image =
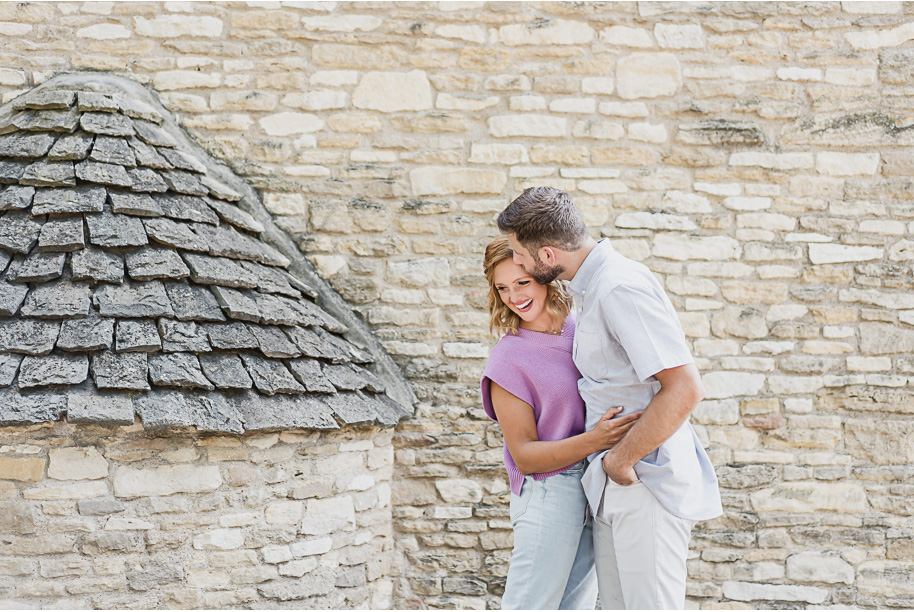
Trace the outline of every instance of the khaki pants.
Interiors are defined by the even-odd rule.
[[[666,511],[653,494],[640,480],[630,486],[621,486],[607,479],[602,501],[594,522],[594,551],[601,607],[605,610],[644,609],[682,609],[685,603],[686,561],[694,521],[679,518]]]

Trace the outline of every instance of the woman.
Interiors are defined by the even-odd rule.
[[[575,321],[569,316],[572,300],[561,284],[540,285],[516,263],[506,238],[499,238],[487,245],[484,268],[489,287],[490,330],[502,335],[492,351],[481,381],[484,408],[488,416],[500,424],[505,442],[504,458],[511,487],[510,515],[514,532],[514,547],[502,602],[502,609],[594,609],[597,592],[590,523],[585,524],[586,500],[580,482],[588,455],[611,447],[621,439],[640,414],[609,420],[622,409],[612,407],[593,430],[585,432],[585,409],[576,385],[580,375],[571,357]]]

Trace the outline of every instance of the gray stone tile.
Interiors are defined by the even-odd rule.
[[[372,393],[381,394],[386,393],[386,385],[371,371],[358,365],[352,364],[351,366],[355,372],[364,379],[366,383],[364,389]]]
[[[32,215],[57,214],[93,213],[102,211],[106,197],[106,190],[102,187],[78,187],[74,189],[61,188],[43,189],[38,190],[33,198]]]
[[[102,93],[81,91],[78,94],[77,108],[81,112],[87,112],[96,111],[112,113],[117,112],[119,108],[117,101],[111,96]]]
[[[226,257],[233,259],[249,260],[261,263],[270,263],[265,256],[260,242],[240,233],[229,226],[223,226],[215,227],[197,224],[193,230],[204,239],[209,246],[209,251],[212,255]]]
[[[116,214],[123,214],[146,217],[160,217],[163,213],[161,208],[150,195],[113,191],[109,190],[108,195],[112,210]]]
[[[29,109],[67,109],[74,104],[76,96],[76,92],[63,90],[33,90],[15,99],[12,103],[12,108],[16,110]]]
[[[22,315],[27,317],[40,318],[76,319],[88,316],[90,303],[90,287],[82,283],[74,283],[68,280],[63,280],[40,285],[32,289],[22,307]]]
[[[176,149],[163,148],[158,150],[159,154],[163,157],[177,169],[188,171],[200,174],[205,174],[207,170],[206,166],[202,164],[199,160],[188,154]]]
[[[246,431],[281,431],[293,429],[308,429],[331,430],[340,429],[330,410],[320,399],[305,395],[293,396],[277,396],[265,402],[255,391],[241,392],[234,399],[243,417]]]
[[[84,130],[91,133],[112,136],[118,136],[122,137],[131,136],[135,133],[133,122],[130,119],[119,114],[99,112],[89,112],[82,114],[80,120],[80,124]]]
[[[133,150],[123,138],[117,138],[106,136],[97,136],[89,158],[94,161],[109,164],[114,164],[127,167],[136,167],[136,158]]]
[[[251,292],[261,316],[261,322],[273,325],[295,325],[299,323],[300,319],[298,312],[292,306],[293,302],[287,298],[256,292]]]
[[[237,263],[229,259],[192,254],[184,254],[183,257],[190,270],[192,280],[197,283],[236,288],[252,288],[257,286],[258,282],[256,278]]]
[[[16,212],[7,212],[0,220],[0,248],[19,253],[28,253],[37,242],[40,234],[41,224],[35,222],[28,213]]]
[[[135,138],[130,138],[128,142],[134,151],[137,163],[140,165],[159,170],[168,170],[174,168],[165,158],[160,155],[156,149]]]
[[[0,192],[0,210],[20,210],[28,208],[31,204],[35,191],[34,187],[12,185]]]
[[[339,391],[353,391],[360,390],[368,386],[368,380],[351,364],[322,364],[321,367],[326,379],[330,381]]]
[[[107,351],[92,354],[91,361],[91,371],[97,387],[103,389],[147,390],[150,388],[147,377],[147,353],[128,353],[120,354]]]
[[[47,355],[52,351],[60,329],[60,323],[56,321],[48,321],[32,319],[21,319],[17,319],[0,321],[0,352],[12,352],[30,355]]]
[[[246,270],[255,276],[258,281],[257,290],[263,293],[275,293],[294,298],[301,298],[301,292],[293,287],[288,281],[288,275],[284,271],[262,265],[254,262],[246,261],[237,262]]]
[[[211,346],[216,349],[227,350],[250,349],[259,349],[259,344],[256,339],[244,323],[227,323],[225,324],[203,324],[203,329],[209,338]]]
[[[72,161],[50,161],[42,160],[28,166],[20,179],[20,184],[29,186],[44,187],[76,187],[76,178]]]
[[[39,158],[45,156],[50,150],[56,140],[56,136],[50,134],[42,133],[17,132],[0,136],[0,158]]]
[[[83,319],[75,319],[63,321],[57,341],[57,349],[78,352],[88,352],[100,350],[110,350],[113,345],[113,336],[115,324],[115,319],[92,315]]]
[[[76,176],[81,180],[93,183],[115,186],[126,187],[131,187],[133,183],[124,167],[119,165],[102,163],[89,160],[83,160],[75,165]]]
[[[182,352],[205,353],[211,350],[206,332],[193,321],[180,321],[171,319],[161,318],[158,322],[158,328],[162,341],[162,350],[167,353],[174,352]]]
[[[21,363],[18,379],[18,386],[23,389],[61,385],[75,385],[84,382],[88,375],[88,356],[84,354],[54,354],[45,356],[26,356]]]
[[[148,356],[149,362],[149,377],[153,385],[167,387],[198,388],[212,390],[214,387],[204,375],[200,367],[199,361],[195,355],[190,353],[171,353],[169,354],[153,354]]]
[[[155,322],[149,319],[118,319],[115,336],[116,340],[116,349],[117,353],[138,352],[149,352],[158,351],[161,347],[161,340]]]
[[[147,246],[127,253],[125,257],[129,276],[135,280],[142,281],[156,279],[177,279],[189,276],[189,270],[177,253],[170,249]]]
[[[204,200],[193,196],[168,194],[163,196],[157,196],[156,199],[163,210],[165,215],[173,219],[185,221],[190,221],[215,225],[219,224],[219,219],[213,210],[208,207]]]
[[[378,423],[383,427],[394,427],[399,424],[400,419],[410,415],[410,413],[398,406],[395,402],[385,395],[378,395],[366,394],[362,397],[368,405],[378,414]]]
[[[209,191],[200,181],[196,175],[187,172],[175,170],[161,171],[162,177],[170,189],[178,193],[196,196],[204,196],[208,195]]]
[[[128,281],[121,285],[101,285],[96,287],[93,298],[102,316],[110,316],[134,318],[141,318],[167,316],[174,317],[170,301],[160,280],[154,281],[135,283]]]
[[[75,218],[49,219],[42,227],[38,242],[38,250],[48,252],[70,252],[83,249],[85,245],[83,220],[80,216]]]
[[[11,284],[4,280],[0,282],[0,316],[13,316],[18,310],[30,288],[25,284]]]
[[[12,120],[13,125],[21,130],[44,132],[55,132],[67,134],[72,133],[79,124],[79,113],[74,109],[67,110],[31,110],[20,114]]]
[[[207,378],[219,389],[251,389],[253,382],[238,355],[223,353],[207,353],[199,355],[199,360],[203,371]]]
[[[14,273],[9,273],[7,277],[10,282],[24,283],[29,282],[44,282],[59,278],[63,272],[66,257],[66,253],[54,253],[32,252]]]
[[[255,301],[252,296],[253,292],[243,292],[233,289],[224,287],[212,286],[211,290],[222,309],[230,318],[244,321],[259,322],[261,318],[260,312]]]
[[[27,162],[13,161],[0,158],[0,184],[16,184],[24,172],[28,164]]]
[[[329,360],[334,363],[347,363],[351,361],[347,353],[334,345],[327,342],[311,328],[297,327],[284,327],[284,331],[302,352],[306,356],[313,358],[321,358]]]
[[[264,232],[264,226],[251,215],[235,206],[215,199],[210,199],[206,202],[218,215],[225,222],[245,230],[257,233]]]
[[[173,147],[177,146],[177,141],[167,132],[162,128],[150,123],[143,121],[134,121],[137,136],[146,144],[161,147]]]
[[[58,393],[50,393],[46,392],[38,393],[21,394],[13,387],[0,391],[0,425],[8,426],[15,425],[27,425],[58,420],[65,411],[67,406],[66,395]]]
[[[164,245],[191,251],[205,252],[209,249],[207,243],[195,233],[191,229],[187,224],[181,223],[165,218],[156,218],[154,219],[144,219],[143,223],[148,236],[154,241]]]
[[[14,255],[11,253],[0,249],[0,274],[5,272],[10,262],[15,258],[22,258],[22,255]]]
[[[322,397],[324,401],[342,423],[344,425],[356,425],[373,424],[378,421],[378,414],[368,402],[361,395],[351,392],[344,392]]]
[[[290,394],[302,393],[306,390],[299,384],[281,361],[273,360],[246,353],[240,355],[255,385],[260,392],[271,396],[277,393]]]
[[[131,190],[135,192],[154,193],[163,193],[168,190],[168,186],[159,174],[155,171],[149,168],[136,168],[128,170],[128,175],[132,182]]]
[[[180,282],[166,282],[165,287],[177,319],[181,321],[220,322],[226,320],[215,297],[207,288]]]
[[[369,364],[373,362],[373,358],[369,352],[355,346],[344,338],[329,332],[321,328],[315,328],[314,331],[326,342],[346,354],[346,360],[360,364]]]
[[[133,425],[135,420],[133,401],[130,396],[118,393],[100,393],[94,390],[90,393],[71,392],[67,394],[67,422],[75,424],[91,424],[109,426],[122,426]],[[101,506],[88,506],[89,502],[97,503],[103,500],[80,500],[79,505],[80,513],[84,515],[91,515],[106,514],[123,510],[123,504],[112,500],[106,500],[105,512],[101,512]]]
[[[200,178],[202,184],[207,187],[212,197],[231,202],[241,201],[242,195],[233,189],[212,176],[207,175]],[[251,230],[254,231],[263,231],[261,230]]]
[[[322,394],[337,393],[336,389],[326,378],[318,361],[310,358],[290,359],[288,365],[293,374],[300,383],[306,388],[308,392]]]
[[[163,121],[162,115],[151,106],[139,100],[130,97],[120,96],[117,100],[119,106],[123,114],[134,119],[140,119],[152,122],[158,124]]]
[[[297,313],[299,324],[306,326],[323,326],[325,323],[324,312],[318,307],[306,300],[289,300],[285,298],[280,298],[285,300],[286,305]]]
[[[256,339],[261,351],[265,356],[275,358],[294,358],[301,355],[301,350],[294,345],[279,327],[251,324],[247,327]]]
[[[86,216],[90,242],[95,245],[103,247],[120,247],[143,246],[148,243],[147,236],[143,223],[139,218],[126,215],[114,214],[106,211],[100,214]]]
[[[187,402],[191,410],[191,420],[198,431],[204,431],[234,433],[243,433],[244,429],[242,414],[235,404],[219,393],[214,392],[197,393],[190,397]]]
[[[73,253],[70,258],[70,268],[74,280],[87,280],[97,282],[120,283],[124,278],[124,264],[120,255],[102,250],[89,247],[83,250]]]
[[[140,396],[134,399],[134,407],[146,430],[152,430],[190,427],[194,424],[192,418],[191,409],[188,405],[189,395],[182,391],[155,390]]]
[[[47,155],[48,159],[60,161],[64,160],[77,161],[85,160],[93,146],[94,136],[85,132],[80,131],[73,134],[66,135],[57,140]]]
[[[0,354],[0,387],[9,387],[13,382],[18,372],[19,367],[24,355],[8,354]]]

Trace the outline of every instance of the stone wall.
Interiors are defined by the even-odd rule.
[[[59,424],[27,428],[0,428],[0,601],[3,608],[134,609],[177,608],[390,608],[393,583],[389,576],[393,543],[390,503],[393,462],[392,432],[371,428],[335,433],[290,432],[239,436],[207,436],[186,430],[150,435],[139,426],[105,428]]]
[[[398,428],[392,511],[398,541],[393,605],[480,608],[498,606],[511,545],[499,432],[480,409],[477,384],[489,348],[480,261],[483,245],[496,233],[492,217],[524,187],[547,183],[570,191],[596,235],[609,236],[620,251],[646,263],[662,279],[680,314],[709,393],[692,418],[722,479],[726,515],[696,528],[690,565],[689,606],[710,608],[825,605],[914,608],[911,483],[914,472],[914,298],[914,189],[911,182],[910,80],[914,71],[914,8],[901,2],[729,3],[116,3],[0,4],[0,89],[4,100],[68,68],[122,72],[153,87],[201,144],[261,190],[266,204],[331,284],[363,315],[410,378],[422,402],[415,419]],[[38,579],[15,578],[14,592]]]

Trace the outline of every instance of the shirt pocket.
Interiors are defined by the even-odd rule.
[[[592,379],[599,379],[606,364],[602,335],[598,332],[577,328],[575,332],[573,361],[575,365],[583,376]]]

